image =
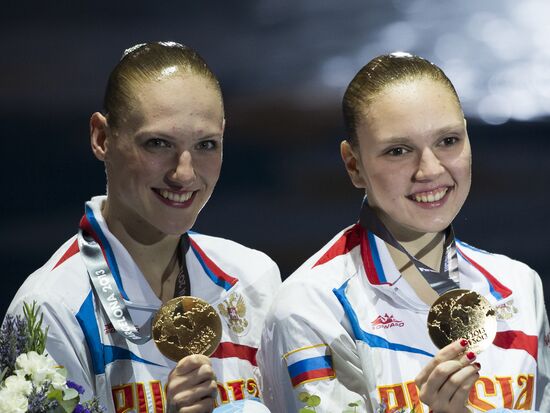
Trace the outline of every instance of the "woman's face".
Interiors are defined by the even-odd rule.
[[[463,113],[454,94],[441,83],[430,79],[423,78],[389,86],[371,102],[357,128],[358,148],[352,148],[345,141],[342,145],[342,154],[354,185],[365,189],[369,204],[375,208],[384,222],[396,237],[407,237],[442,231],[450,224],[461,208],[469,192],[471,180],[471,152]]]
[[[222,162],[222,140],[224,128],[224,113],[220,94],[211,81],[197,75],[181,75],[169,78],[150,82],[135,88],[136,99],[131,104],[127,118],[122,120],[116,130],[106,129],[104,158],[108,183],[108,204],[109,214],[114,216],[126,226],[128,231],[178,235],[192,227],[199,213],[210,197],[219,176]]]

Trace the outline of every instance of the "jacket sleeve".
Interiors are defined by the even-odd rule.
[[[543,289],[540,277],[535,273],[535,293],[536,318],[538,330],[538,346],[537,369],[537,399],[536,403],[537,409],[542,412],[550,412],[550,330],[548,318],[544,301]]]
[[[371,411],[365,406],[365,399],[358,393],[351,390],[351,383],[361,381],[362,371],[350,360],[353,356],[345,355],[340,349],[336,355],[329,340],[321,330],[330,329],[337,330],[343,328],[332,314],[321,314],[315,318],[323,323],[321,329],[314,325],[315,320],[307,320],[295,314],[284,314],[276,309],[285,303],[275,303],[268,315],[262,336],[258,358],[259,367],[262,373],[262,390],[265,404],[274,412],[326,413],[359,412]],[[354,350],[354,343],[348,336],[336,341],[346,344],[339,346],[351,354]]]

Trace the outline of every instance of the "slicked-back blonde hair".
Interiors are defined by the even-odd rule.
[[[204,60],[196,51],[189,47],[175,42],[152,42],[136,45],[126,50],[121,59],[110,74],[103,102],[105,114],[111,127],[115,128],[120,125],[121,120],[125,118],[124,114],[131,110],[132,103],[135,98],[135,92],[137,88],[145,83],[181,74],[193,74],[201,76],[211,81],[213,86],[219,91],[222,104],[221,91],[218,80]]]
[[[358,72],[348,86],[345,92],[342,104],[344,120],[348,136],[348,141],[353,145],[357,144],[357,127],[361,118],[365,116],[369,105],[375,98],[389,86],[425,78],[440,82],[452,92],[460,105],[458,95],[453,85],[440,67],[421,57],[401,52],[376,56]]]

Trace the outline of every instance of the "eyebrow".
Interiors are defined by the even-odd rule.
[[[449,126],[443,127],[433,132],[434,135],[443,135],[447,133],[460,131],[465,130],[465,127],[463,122]]]
[[[450,126],[446,126],[435,130],[431,132],[431,136],[438,136],[453,132],[461,132],[465,129],[463,123],[458,123],[460,124],[455,124]],[[402,144],[406,143],[410,141],[410,136],[392,136],[387,139],[383,140],[385,144]]]

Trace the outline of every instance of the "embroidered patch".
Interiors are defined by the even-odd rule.
[[[370,323],[374,329],[386,328],[385,329],[393,327],[403,327],[405,323],[401,321],[396,319],[393,315],[388,315],[387,313],[383,315],[385,316],[380,315],[374,320]]]
[[[517,307],[514,306],[513,301],[514,300],[510,300],[505,303],[499,305],[495,307],[497,320],[508,320],[514,317],[514,315],[519,312],[518,311]]]
[[[233,333],[234,333],[238,336],[246,335],[248,331],[249,323],[245,316],[246,316],[246,306],[245,301],[242,295],[234,292],[229,295],[229,297],[218,305],[218,310],[225,320],[227,325]]]
[[[317,345],[305,347],[291,351],[283,356],[286,361],[289,374],[293,387],[297,387],[308,382],[334,378],[335,374],[332,365],[332,359],[329,347],[325,344],[319,344]]]

